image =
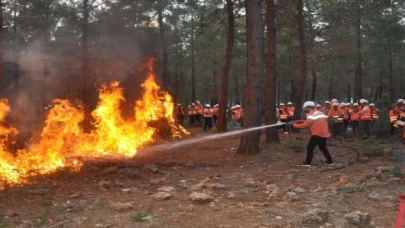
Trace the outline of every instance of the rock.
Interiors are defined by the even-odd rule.
[[[244,204],[240,202],[238,204],[239,207],[244,207]]]
[[[150,181],[150,184],[155,185],[162,184],[166,182],[166,178],[158,178],[160,179],[155,179]]]
[[[301,223],[302,222],[304,224],[320,224],[326,222],[329,216],[329,212],[321,209],[313,209],[303,214]]]
[[[211,179],[207,177],[208,178],[206,178],[199,183],[195,185],[192,186],[191,190],[195,191],[208,188],[209,183],[211,183]]]
[[[161,173],[160,172],[160,171],[156,165],[146,165],[142,168],[144,169],[148,172],[155,174]]]
[[[286,195],[290,197],[296,196],[298,194],[294,192],[287,192]]]
[[[294,188],[293,191],[294,192],[298,194],[302,194],[306,192],[306,190],[300,187],[296,187],[298,188]]]
[[[278,188],[275,184],[269,184],[271,185],[267,185],[266,188],[268,192],[269,196],[268,195],[268,199],[272,199],[277,197],[279,189]]]
[[[234,199],[235,198],[235,194],[231,192],[229,194],[228,192],[227,198],[230,199]]]
[[[118,167],[114,166],[110,166],[112,167],[109,167],[103,170],[100,174],[100,176],[110,175],[111,174],[116,174],[118,171]]]
[[[330,228],[334,226],[330,223],[325,223],[325,227],[328,228]]]
[[[158,190],[162,192],[174,192],[175,191],[175,187],[171,186],[163,186],[158,189]]]
[[[133,204],[129,202],[124,202],[126,203],[114,203],[110,204],[110,207],[116,210],[117,211],[122,212],[131,210],[135,208],[135,206]]]
[[[13,211],[9,209],[5,212],[5,214],[4,215],[8,217],[15,217],[19,216],[19,213]]]
[[[217,205],[213,202],[212,202],[210,203],[209,204],[210,207],[215,207]]]
[[[387,172],[392,170],[396,168],[393,166],[379,166],[381,167],[377,167],[376,170],[379,172]]]
[[[282,220],[283,219],[282,216],[276,216],[275,219],[278,220]]]
[[[339,178],[339,183],[343,185],[345,185],[349,182],[347,176],[343,176]]]
[[[380,201],[381,199],[380,194],[376,193],[377,192],[373,192],[368,195],[369,199],[376,200],[376,201]]]
[[[391,196],[385,196],[384,199],[385,200],[387,201],[398,202],[398,201],[397,197]]]
[[[301,199],[300,198],[299,196],[294,196],[292,197],[291,198],[291,202],[297,202]]]
[[[137,192],[137,188],[131,187],[132,188],[127,188],[121,189],[121,192],[124,194],[136,193]]]
[[[226,189],[225,185],[217,183],[211,183],[213,184],[208,184],[208,188],[213,189],[219,190],[223,190]]]
[[[244,185],[244,186],[251,187],[257,187],[257,185],[256,181],[255,181],[251,178],[249,178],[245,180]]]
[[[190,161],[188,163],[183,166],[190,167],[194,167],[195,166],[194,162]]]
[[[155,199],[155,200],[160,201],[171,199],[172,195],[166,192],[159,192],[151,196]]]
[[[95,228],[109,228],[113,226],[114,224],[114,222],[107,222],[103,223],[99,223],[95,225]]]
[[[190,198],[192,202],[197,203],[208,203],[212,201],[213,201],[214,198],[211,196],[207,194],[203,193],[193,192],[192,194],[191,192]]]
[[[80,192],[76,192],[72,194],[68,197],[71,199],[76,199],[80,197],[81,195],[82,197],[82,193]]]
[[[342,194],[353,193],[357,190],[356,189],[355,187],[344,187],[337,189],[337,193]]]
[[[356,225],[359,227],[366,227],[370,224],[371,218],[369,214],[368,213],[364,213],[359,211],[355,211],[345,215],[344,217],[349,224]]]

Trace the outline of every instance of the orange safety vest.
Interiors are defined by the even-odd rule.
[[[219,108],[218,107],[214,107],[213,110],[213,114],[214,116],[218,116],[218,112]]]
[[[241,118],[241,113],[242,115],[241,111],[242,113],[242,109],[238,108],[240,109],[236,109],[232,111],[232,120],[236,120]]]
[[[392,124],[396,123],[397,119],[398,121],[398,116],[394,110],[390,110],[389,115],[390,119],[390,123]]]
[[[201,105],[197,104],[196,103],[194,110],[196,115],[197,114],[203,114],[203,107]]]
[[[359,121],[361,112],[358,108],[357,111],[352,110],[350,113],[350,119],[352,122],[356,122]]]
[[[287,120],[288,116],[288,111],[285,110],[285,109],[281,109],[279,110],[280,116],[279,114],[280,120]]]
[[[184,112],[184,107],[182,106],[177,106],[176,111],[177,116],[179,114],[184,115],[185,111]]]
[[[343,119],[344,120],[348,120],[349,118],[349,109],[346,107],[340,109],[343,111],[343,116],[344,114]]]
[[[343,116],[342,118],[343,112],[341,109],[334,110],[333,107],[331,110],[330,108],[329,115],[331,117],[336,118],[338,123],[342,123],[343,121]]]
[[[288,113],[288,117],[293,117],[295,109],[295,107],[287,107]]]
[[[194,114],[193,111],[194,111],[192,106],[188,107],[188,115],[193,115]]]
[[[371,111],[369,106],[367,104],[366,108],[367,108],[365,112],[364,113],[362,112],[361,116],[361,120],[366,121],[370,121],[371,119]]]
[[[378,116],[379,110],[378,109],[373,109],[371,112],[372,116],[372,120],[376,121],[380,118]]]
[[[213,115],[213,110],[210,108],[204,108],[204,112],[203,115],[204,113],[204,118],[211,118]]]

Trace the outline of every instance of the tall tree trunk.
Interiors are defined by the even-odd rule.
[[[196,100],[196,89],[195,72],[195,52],[194,33],[195,33],[194,29],[194,16],[192,16],[192,22],[191,20],[192,25],[191,32],[191,44],[190,42],[191,50],[191,70],[192,86],[191,84],[192,90],[192,102],[195,102]]]
[[[170,80],[168,65],[168,54],[165,36],[165,32],[163,20],[163,10],[164,10],[161,4],[157,2],[157,6],[156,8],[158,16],[159,32],[161,45],[162,53],[162,68],[163,88],[168,89],[169,80]]]
[[[277,80],[277,89],[276,87],[277,93],[277,104],[281,103],[280,102],[281,96],[281,80]]]
[[[356,40],[357,58],[356,67],[357,87],[357,96],[360,100],[363,96],[362,91],[362,55],[361,48],[362,50],[361,39],[361,8],[360,1],[362,0],[357,0],[356,9],[356,17],[357,15],[356,22]]]
[[[294,119],[300,119],[302,108],[302,101],[305,84],[306,77],[307,71],[307,65],[306,46],[304,26],[304,21],[305,19],[303,13],[303,0],[298,0],[297,3],[297,18],[298,36],[300,55],[300,74],[298,80],[298,85],[295,100],[295,106]]]
[[[83,18],[82,27],[83,31],[82,38],[82,56],[83,64],[82,68],[83,80],[83,96],[84,112],[85,116],[84,123],[84,128],[89,131],[90,125],[90,105],[89,82],[89,64],[88,41],[88,25],[89,13],[88,0],[83,0]]]
[[[266,43],[266,51],[267,49],[266,58],[266,72],[265,95],[265,125],[276,123],[276,86],[277,82],[276,69],[276,63],[277,59],[276,52],[276,44],[275,13],[275,4],[274,0],[266,0],[266,26],[267,30]],[[277,128],[266,128],[266,142],[279,142],[280,140],[278,135]]]
[[[310,99],[313,101],[317,100],[316,99],[317,76],[316,67],[316,57],[314,51],[314,40],[315,38],[314,29],[312,25],[313,21],[312,12],[311,8],[310,1],[306,1],[306,7],[308,11],[308,17],[309,33],[310,37],[308,51],[310,53],[311,57],[310,64],[312,79],[311,90],[311,94]]]
[[[3,44],[4,40],[3,21],[3,8],[4,0],[0,0],[0,88],[1,88],[3,80]],[[0,89],[0,94],[2,91],[2,89]]]
[[[236,73],[234,79],[235,85],[235,96],[234,94],[235,100],[235,104],[240,104],[240,102],[241,102],[239,89],[238,78],[237,74]]]
[[[17,33],[17,0],[14,0],[13,11],[13,30],[15,42],[17,42],[18,44]],[[14,89],[18,90],[18,75],[19,71],[17,61],[18,56],[17,56],[19,52],[17,50],[16,55],[16,60],[13,65],[14,71],[13,69],[14,79]]]
[[[393,54],[391,50],[390,49],[389,56],[389,78],[390,94],[390,102],[394,102],[395,98],[395,90],[393,82]]]
[[[316,100],[316,96],[317,80],[317,75],[316,71],[315,64],[316,63],[312,62],[311,67],[312,78],[311,93],[311,100],[314,101]]]
[[[227,0],[228,27],[227,36],[227,44],[222,71],[220,86],[219,97],[219,104],[217,128],[217,132],[225,132],[227,129],[226,111],[227,107],[228,85],[228,81],[231,64],[233,48],[234,44],[234,19],[233,4],[232,0]]]
[[[262,18],[261,9],[261,0],[245,0],[246,10],[247,36],[247,70],[245,91],[244,104],[244,129],[249,128],[256,127],[261,125],[261,117],[262,95],[263,90],[262,87],[262,70],[263,58],[261,46],[263,38],[261,22]],[[242,134],[237,152],[241,154],[254,155],[260,153],[259,146],[261,130],[249,132]]]
[[[175,66],[175,74],[174,72],[175,76],[174,89],[174,100],[178,103],[180,103],[178,99],[178,79],[179,81],[178,77],[179,79],[178,68],[178,64],[176,59]]]
[[[349,80],[347,83],[347,102],[351,102],[351,84]]]

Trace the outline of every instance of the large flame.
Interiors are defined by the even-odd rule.
[[[173,115],[174,106],[171,96],[166,92],[162,91],[156,81],[153,71],[153,59],[149,59],[142,68],[147,71],[147,78],[141,86],[143,90],[142,97],[135,102],[135,116],[129,120],[122,118],[120,104],[125,101],[123,91],[118,82],[114,82],[109,85],[102,85],[99,91],[99,100],[97,108],[92,112],[93,122],[93,130],[89,133],[84,133],[81,124],[85,117],[83,109],[67,100],[55,99],[46,119],[40,140],[30,145],[27,150],[20,150],[14,157],[8,150],[9,136],[19,134],[16,128],[6,126],[5,118],[10,110],[7,99],[0,99],[0,190],[6,184],[14,185],[24,183],[28,177],[52,172],[63,167],[69,167],[80,168],[81,163],[76,158],[81,157],[101,157],[105,156],[122,157],[130,157],[135,156],[138,149],[155,141],[158,129],[148,124],[154,121],[161,121],[169,127],[173,137],[179,137],[183,134],[189,134],[184,128],[176,124]]]

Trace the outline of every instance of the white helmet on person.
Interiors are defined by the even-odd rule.
[[[214,107],[219,107],[219,104],[215,104]]]
[[[239,105],[235,105],[234,108],[236,109],[237,108],[241,108],[241,106]]]
[[[339,103],[335,102],[333,104],[334,108],[335,107],[339,106]]]
[[[210,104],[206,104],[205,106],[206,108],[210,108],[212,106]]]
[[[179,104],[178,102],[177,106],[181,106],[180,102]]]
[[[285,104],[284,103],[280,103],[279,106],[285,106]]]
[[[331,104],[331,102],[330,101],[326,101],[323,103],[327,104]]]
[[[375,104],[374,103],[370,103],[370,105],[368,106],[375,107]]]
[[[317,108],[323,107],[319,104],[315,104],[317,105],[314,107],[319,107]]]
[[[332,103],[337,103],[339,101],[336,99],[332,99]]]
[[[340,104],[341,107],[345,107],[346,105],[347,104],[343,102],[341,103]]]
[[[303,104],[303,108],[310,107],[315,107],[315,103],[312,101],[307,101]]]
[[[397,103],[404,103],[405,101],[404,99],[398,99]]]
[[[354,103],[353,106],[359,106],[359,104],[358,103]]]
[[[292,105],[292,102],[288,102],[287,105]]]

